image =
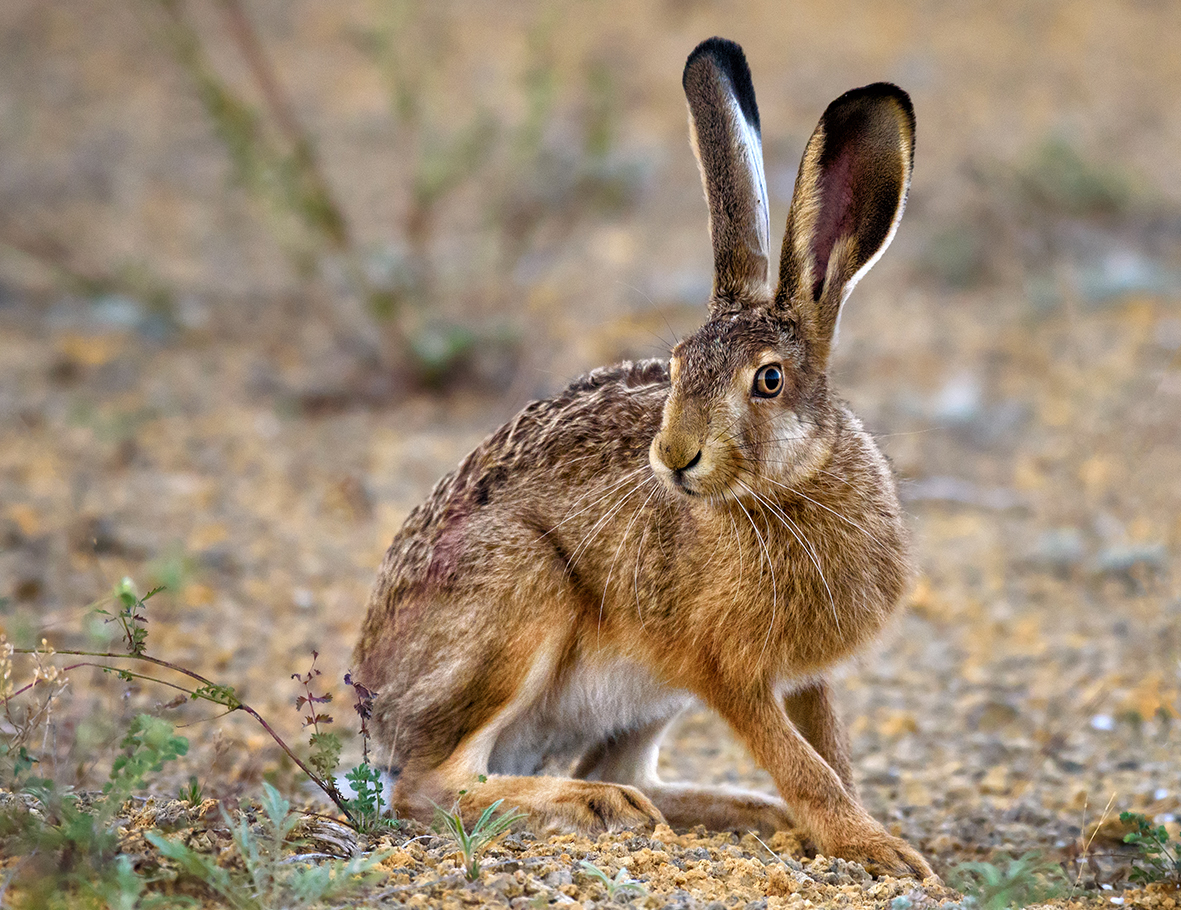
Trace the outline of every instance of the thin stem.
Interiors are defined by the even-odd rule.
[[[314,192],[325,206],[327,218],[320,223],[324,234],[338,250],[348,251],[353,247],[346,222],[324,178],[314,151],[314,144],[295,116],[293,104],[282,89],[255,29],[238,0],[221,0],[221,5],[231,38],[235,42],[253,77],[277,126],[291,146]]]

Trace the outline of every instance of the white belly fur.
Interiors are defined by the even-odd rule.
[[[559,762],[567,762],[609,737],[671,718],[695,699],[686,691],[664,688],[644,667],[621,656],[592,655],[582,660],[555,683],[546,656],[539,657],[517,697],[492,723],[496,730],[487,759],[487,773],[533,775]]]

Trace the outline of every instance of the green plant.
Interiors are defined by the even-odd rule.
[[[141,597],[136,592],[134,584],[129,577],[124,577],[114,590],[112,597],[118,607],[117,613],[100,608],[95,610],[98,614],[108,617],[107,622],[118,622],[123,631],[128,654],[138,657],[143,656],[147,638],[146,601],[162,591],[163,587],[154,587]]]
[[[355,791],[352,798],[341,797],[344,809],[358,832],[370,834],[398,826],[396,820],[383,818],[384,803],[380,770],[368,764],[368,721],[373,695],[365,687],[352,681],[351,674],[345,674],[345,683],[353,687],[358,699],[353,706],[360,720],[363,745],[363,761],[343,775]],[[321,673],[315,666],[319,652],[312,651],[312,664],[307,673],[291,675],[304,687],[304,693],[296,698],[296,710],[308,709],[303,719],[305,728],[313,729],[308,739],[312,750],[308,761],[324,779],[336,787],[334,775],[339,766],[342,744],[338,735],[321,728],[334,722],[330,714],[318,710],[318,706],[331,703],[332,693],[316,694],[313,685]]]
[[[950,882],[965,894],[964,906],[980,910],[1018,910],[1031,904],[1049,899],[1059,894],[1066,881],[1061,869],[1056,863],[1044,860],[1038,852],[1030,852],[1014,859],[1001,855],[993,862],[964,862],[951,869]]]
[[[380,770],[366,763],[356,766],[345,774],[345,778],[354,789],[354,796],[347,801],[354,820],[356,829],[361,833],[372,834],[387,830],[393,830],[399,827],[397,819],[384,817],[385,803],[383,793],[383,782]]]
[[[1125,835],[1123,842],[1137,846],[1139,855],[1133,859],[1133,868],[1130,874],[1132,880],[1142,883],[1165,882],[1181,887],[1181,841],[1172,842],[1165,826],[1154,826],[1151,820],[1141,813],[1121,812],[1120,822],[1136,826],[1136,830]]]
[[[645,887],[638,881],[630,877],[626,866],[621,866],[613,878],[589,861],[583,860],[580,864],[582,870],[593,878],[599,881],[606,890],[609,900],[614,900],[619,895],[635,894],[642,897],[647,893]]]
[[[299,820],[290,813],[290,805],[271,784],[264,784],[260,822],[261,833],[256,834],[245,815],[230,825],[233,842],[245,868],[237,872],[219,865],[215,858],[151,830],[144,836],[163,856],[177,864],[184,873],[198,880],[233,907],[242,910],[260,910],[272,907],[293,908],[310,907],[325,901],[342,900],[374,881],[376,868],[385,858],[384,853],[314,864],[288,855],[286,846]]]
[[[109,871],[86,889],[97,899],[99,906],[111,910],[153,910],[157,908],[198,907],[198,901],[186,896],[147,893],[150,881],[136,872],[129,856],[122,855],[116,857]]]
[[[76,899],[95,901],[114,907],[146,906],[152,902],[142,898],[146,885],[136,874],[125,857],[118,856],[119,840],[116,819],[127,800],[145,785],[148,776],[162,770],[165,764],[188,752],[188,740],[175,734],[171,723],[142,713],[133,719],[124,738],[101,796],[96,801],[85,800],[48,779],[30,778],[21,789],[40,804],[40,815],[18,809],[9,810],[0,822],[0,836],[31,860],[21,870],[20,885],[31,895],[31,905],[52,905],[51,896],[74,904]]]
[[[1079,216],[1119,214],[1127,209],[1132,201],[1133,189],[1130,180],[1122,172],[1089,159],[1082,154],[1076,146],[1062,137],[1054,137],[1042,144],[1019,175],[1023,189],[1031,200],[1049,209]]]
[[[188,739],[175,734],[172,724],[165,720],[141,713],[134,718],[121,744],[122,753],[114,761],[109,781],[104,787],[103,818],[109,820],[132,794],[144,786],[148,774],[160,772],[166,763],[186,754],[188,750]]]
[[[496,817],[496,813],[504,800],[497,800],[485,809],[468,833],[457,803],[449,813],[436,806],[436,827],[454,840],[463,858],[464,873],[469,880],[476,880],[480,874],[480,858],[485,850],[516,821],[526,818],[525,814],[509,810]]]
[[[207,53],[198,31],[187,21],[177,0],[155,0],[167,15],[164,32],[177,60],[193,82],[201,102],[233,164],[235,176],[250,193],[263,202],[276,234],[300,268],[317,263],[326,253],[350,253],[352,243],[347,221],[321,169],[315,142],[295,117],[292,105],[282,89],[255,30],[238,0],[222,0],[217,6],[222,15],[226,35],[238,51],[263,99],[263,112],[256,111],[218,73]],[[349,279],[364,280],[357,269],[348,274]]]
[[[291,678],[297,681],[303,686],[305,694],[298,696],[296,700],[296,710],[301,711],[307,706],[308,714],[304,716],[304,728],[311,728],[312,732],[309,737],[311,752],[309,762],[325,779],[331,779],[339,764],[342,745],[338,735],[321,730],[322,725],[334,723],[331,715],[317,710],[317,705],[331,703],[332,693],[316,695],[313,690],[313,683],[322,673],[315,666],[318,656],[318,651],[313,650],[311,666],[306,674],[292,674]]]
[[[43,641],[40,649],[7,648],[0,651],[0,665],[7,653],[9,661],[13,653],[31,654],[38,663],[33,681],[18,689],[6,684],[0,695],[0,702],[8,714],[15,699],[42,684],[56,685],[65,673],[83,667],[91,667],[115,674],[127,681],[139,679],[178,690],[192,699],[208,701],[234,711],[242,711],[253,718],[304,774],[324,792],[352,823],[353,819],[348,804],[330,773],[321,773],[299,758],[289,745],[253,707],[239,699],[233,687],[214,682],[191,670],[147,654],[147,601],[162,589],[157,588],[139,597],[132,581],[125,577],[110,596],[119,609],[113,611],[98,609],[99,613],[120,624],[128,654],[72,649],[56,652]],[[131,660],[171,671],[197,683],[195,688],[131,670],[110,661]],[[71,664],[63,668],[45,664],[44,659],[55,654],[93,658]],[[336,767],[331,760],[331,743],[321,743],[315,757],[322,765]]]
[[[178,689],[191,699],[201,699],[252,715],[308,776],[330,796],[358,831],[371,832],[397,823],[384,819],[380,772],[368,764],[368,720],[373,693],[349,680],[357,695],[367,760],[347,775],[357,794],[347,801],[339,791],[332,775],[339,761],[340,741],[320,728],[332,719],[315,708],[332,698],[314,693],[312,683],[320,674],[313,663],[308,673],[294,675],[305,687],[296,707],[311,706],[307,722],[313,729],[311,767],[303,763],[256,712],[237,697],[233,688],[147,654],[147,602],[160,588],[140,597],[131,581],[125,578],[112,592],[110,609],[97,609],[99,614],[119,624],[128,654],[68,650],[56,653],[44,640],[38,649],[16,649],[0,636],[0,701],[7,724],[0,728],[0,756],[9,766],[13,782],[41,806],[39,814],[23,810],[19,799],[0,818],[0,842],[29,858],[22,865],[21,888],[32,906],[59,906],[62,894],[95,906],[145,908],[161,903],[161,896],[147,892],[150,879],[144,879],[119,853],[117,818],[126,801],[166,764],[187,753],[188,743],[167,721],[144,714],[133,719],[124,736],[102,795],[96,799],[80,796],[48,779],[28,777],[38,760],[25,745],[31,733],[47,719],[52,699],[66,682],[66,671],[92,666],[127,680],[141,679]],[[268,784],[263,801],[263,836],[257,836],[244,819],[230,829],[246,870],[246,877],[228,872],[204,855],[151,831],[145,836],[165,854],[236,907],[306,906],[343,896],[368,881],[382,856],[323,864],[295,863],[280,853],[296,822],[289,817],[290,805]],[[168,669],[200,684],[192,688],[128,669],[117,661],[130,660]],[[33,681],[19,688],[12,682],[14,653],[30,654],[35,665]],[[195,806],[203,800],[200,783],[194,775],[177,795]],[[22,712],[18,700],[48,686],[51,695]],[[97,658],[58,668],[50,659],[60,654]]]
[[[203,791],[198,779],[195,775],[191,775],[187,784],[183,785],[179,788],[177,797],[179,801],[186,802],[192,806],[200,805],[203,800]]]

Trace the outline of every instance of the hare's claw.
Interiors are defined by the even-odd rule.
[[[826,853],[860,863],[874,876],[886,875],[897,877],[911,876],[923,880],[934,876],[934,872],[922,855],[901,839],[890,835],[880,829],[868,836],[851,838],[827,845]]]
[[[608,783],[562,781],[566,784],[575,784],[556,795],[544,811],[550,816],[550,825],[565,830],[578,830],[589,834],[641,828],[650,830],[666,821],[659,809],[642,793],[634,787]]]

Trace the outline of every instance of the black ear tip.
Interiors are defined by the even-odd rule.
[[[848,91],[831,103],[821,119],[827,130],[837,136],[857,124],[876,121],[884,126],[887,121],[879,118],[889,110],[889,121],[896,125],[904,137],[909,148],[909,157],[913,163],[916,123],[913,105],[909,95],[893,83],[879,82]],[[854,128],[864,129],[863,125]]]
[[[743,51],[739,43],[716,36],[700,42],[687,58],[683,74],[682,83],[687,92],[691,71],[705,57],[718,72],[726,77],[745,117],[757,130],[760,126],[751,73]]]
[[[900,110],[912,133],[914,132],[915,118],[913,105],[908,93],[893,83],[879,82],[847,91],[829,106],[829,110],[834,110],[852,103],[861,102],[876,104],[883,102],[892,102]]]
[[[741,46],[734,41],[717,36],[701,41],[690,54],[686,62],[686,68],[700,57],[707,54],[720,61],[735,58],[745,64],[745,57]]]

